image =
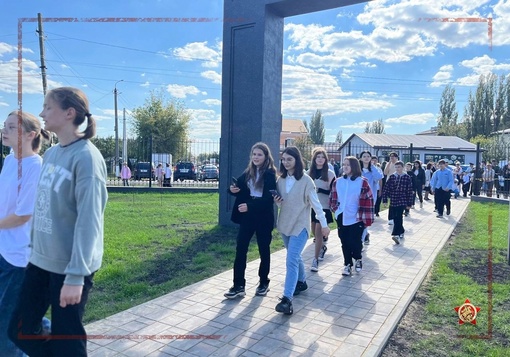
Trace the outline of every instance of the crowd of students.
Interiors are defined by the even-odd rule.
[[[354,271],[361,272],[363,268],[362,254],[364,245],[370,244],[370,234],[368,228],[379,215],[381,202],[385,204],[389,201],[388,222],[392,227],[391,239],[398,245],[405,238],[404,217],[410,215],[415,206],[423,207],[425,201],[434,200],[436,217],[440,219],[451,214],[451,199],[473,192],[474,167],[463,171],[458,161],[452,168],[445,159],[424,165],[419,160],[409,163],[400,162],[397,152],[390,152],[388,160],[380,164],[377,157],[366,151],[361,152],[358,158],[353,156],[346,157],[340,167],[332,158],[329,163],[326,150],[320,147],[313,150],[309,171],[305,172],[303,159],[297,147],[287,147],[282,153],[278,173],[273,164],[273,159],[268,147],[261,142],[253,146],[248,167],[240,177],[230,187],[228,191],[236,197],[231,219],[240,225],[235,258],[233,286],[224,294],[230,300],[246,294],[244,274],[248,244],[255,232],[261,258],[259,270],[259,285],[256,290],[256,295],[265,296],[269,290],[269,248],[274,215],[273,202],[278,208],[277,228],[287,249],[285,282],[282,297],[274,309],[289,315],[293,313],[293,297],[308,289],[305,266],[301,255],[308,238],[314,235],[314,249],[310,272],[318,272],[320,263],[326,255],[329,231],[328,224],[335,221],[344,259],[341,275],[350,276]],[[510,176],[510,164],[495,175],[490,171],[492,165],[488,164],[481,176],[489,194],[494,177]],[[497,193],[508,192],[502,187]]]

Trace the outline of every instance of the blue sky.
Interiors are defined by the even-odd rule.
[[[414,134],[435,125],[442,90],[448,82],[455,86],[457,94],[457,108],[461,117],[470,90],[475,90],[479,74],[491,73],[510,74],[510,0],[438,0],[431,6],[430,0],[381,0],[286,19],[285,28],[282,114],[284,118],[309,119],[316,109],[322,110],[325,120],[326,140],[332,142],[340,129],[345,140],[353,132],[362,132],[367,122],[383,119],[388,134]],[[215,20],[208,22],[130,23],[44,22],[46,58],[49,88],[60,86],[77,86],[85,91],[91,103],[91,112],[98,120],[98,136],[114,136],[114,112],[113,89],[117,80],[119,114],[121,120],[123,108],[130,109],[143,105],[151,90],[162,89],[185,104],[192,114],[191,136],[196,139],[218,139],[220,135],[222,21]],[[2,121],[17,105],[17,42],[19,18],[36,18],[39,11],[44,18],[88,18],[153,17],[222,19],[223,0],[185,0],[69,1],[55,0],[36,1],[4,1],[0,18],[0,117]],[[23,108],[38,115],[43,102],[36,23],[24,22],[23,27],[24,68],[23,77]],[[488,23],[424,21],[431,18],[489,18],[493,19],[492,50],[489,48]]]

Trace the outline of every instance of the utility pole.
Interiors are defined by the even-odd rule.
[[[42,14],[38,12],[38,30],[36,31],[39,35],[40,55],[41,67],[40,65],[42,78],[43,92],[44,96],[46,95],[47,87],[46,71],[45,60],[44,39],[44,36],[42,24]]]
[[[123,160],[126,162],[128,162],[129,156],[128,158],[127,149],[127,137],[126,118],[126,110],[124,107],[123,112]]]
[[[115,83],[114,88],[114,99],[115,121],[115,157],[114,161],[115,167],[115,174],[117,178],[119,175],[119,148],[118,127],[118,117],[117,102],[117,98],[118,92],[116,87],[117,83],[121,82],[124,80],[120,80]]]

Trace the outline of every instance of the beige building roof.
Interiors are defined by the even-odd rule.
[[[302,120],[298,119],[283,119],[282,122],[282,133],[288,133],[305,134],[308,132],[304,125]]]

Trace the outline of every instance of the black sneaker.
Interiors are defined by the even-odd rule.
[[[244,286],[232,286],[227,293],[224,294],[225,297],[229,299],[234,299],[238,297],[243,297],[246,295]]]
[[[447,208],[446,213],[446,215],[450,215],[451,211],[450,212],[450,208]]]
[[[268,291],[270,290],[269,287],[269,282],[264,283],[260,282],[259,285],[256,290],[256,295],[259,296],[266,296]]]
[[[370,235],[368,232],[365,238],[364,244],[367,245],[371,244],[370,243],[370,238],[369,240],[370,236]]]
[[[306,291],[308,288],[308,286],[306,282],[307,281],[303,282],[298,281],[296,286],[295,291],[293,295],[296,296],[300,294],[302,292]]]
[[[275,310],[278,312],[285,313],[283,314],[289,315],[293,314],[293,309],[292,302],[288,297],[282,296],[284,297],[280,298],[281,301],[276,305]]]

